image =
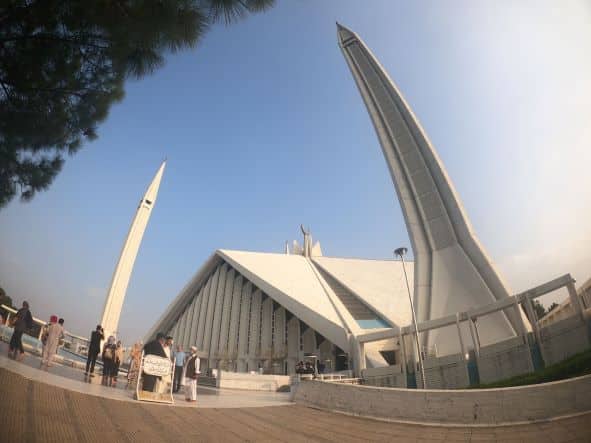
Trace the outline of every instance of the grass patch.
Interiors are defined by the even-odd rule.
[[[575,355],[563,361],[532,373],[513,377],[491,383],[478,385],[470,387],[472,389],[482,389],[518,386],[545,383],[560,380],[591,374],[591,349]]]

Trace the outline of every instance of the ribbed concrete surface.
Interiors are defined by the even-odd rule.
[[[586,416],[542,424],[496,428],[459,428],[429,427],[388,423],[330,413],[298,406],[286,406],[231,409],[197,409],[124,402],[84,394],[26,379],[19,375],[0,368],[0,442],[125,442],[268,441],[304,442],[308,441],[343,442],[370,441],[463,441],[542,442],[591,441],[590,417]]]

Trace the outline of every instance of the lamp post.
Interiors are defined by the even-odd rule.
[[[406,272],[404,259],[403,256],[407,253],[407,248],[403,247],[399,247],[394,252],[395,256],[400,257],[402,264],[408,295],[414,324],[415,328],[415,337],[417,348],[418,355],[422,378],[423,389],[427,388],[423,362],[420,345],[419,338],[418,326],[414,306]]]

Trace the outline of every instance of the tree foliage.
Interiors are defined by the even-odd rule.
[[[65,154],[74,154],[85,141],[96,138],[98,125],[107,117],[110,107],[124,97],[124,82],[130,78],[140,78],[163,66],[166,54],[195,46],[214,22],[229,24],[248,15],[265,10],[273,5],[274,0],[15,0],[3,2],[0,8],[0,209],[19,193],[22,200],[30,200],[36,192],[47,188],[63,166]]]
[[[5,305],[11,307],[13,306],[11,297],[6,294],[5,290],[1,287],[0,288],[0,305]]]
[[[541,319],[546,313],[545,307],[544,307],[542,303],[537,300],[533,300],[533,307],[535,312],[538,319]]]
[[[538,320],[540,319],[548,312],[540,301],[536,299],[532,300],[532,305],[536,316]],[[522,307],[523,311],[528,319],[529,320],[531,321],[527,312],[527,311],[523,305]]]

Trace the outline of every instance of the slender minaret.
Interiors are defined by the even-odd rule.
[[[391,79],[358,35],[337,23],[337,31],[339,44],[367,108],[377,134],[396,189],[399,202],[402,208],[415,259],[414,276],[414,301],[419,322],[440,317],[492,302],[508,296],[508,290],[478,241],[457,195],[440,159],[412,111]],[[480,318],[477,325],[479,338],[483,344],[496,341],[524,331],[522,319],[515,309],[508,310]],[[457,331],[447,327],[422,336],[423,346],[436,346],[439,353],[451,352],[450,345],[457,345]]]
[[[140,202],[113,275],[111,285],[106,300],[101,322],[105,332],[105,339],[110,335],[117,335],[119,319],[124,299],[140,244],[152,210],[156,201],[159,187],[166,163],[166,159],[161,165]]]

